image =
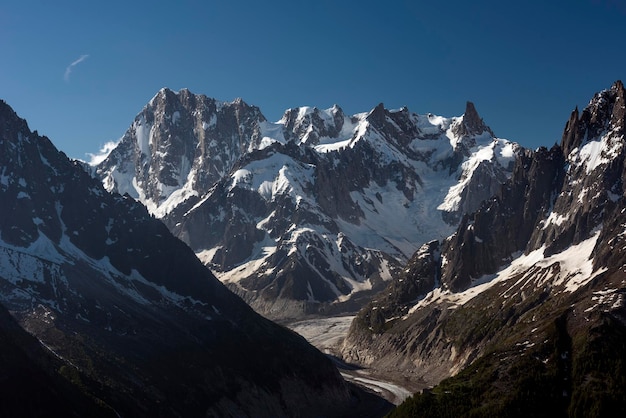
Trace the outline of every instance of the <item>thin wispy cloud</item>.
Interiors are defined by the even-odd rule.
[[[83,55],[74,61],[69,65],[67,67],[64,74],[64,81],[69,82],[71,72],[75,66],[82,62],[90,56],[88,55]]]

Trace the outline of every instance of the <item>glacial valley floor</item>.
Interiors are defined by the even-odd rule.
[[[356,385],[369,392],[381,397],[393,405],[398,405],[413,393],[422,388],[414,387],[405,387],[405,383],[394,381],[393,376],[385,375],[374,368],[366,368],[356,365],[348,364],[341,359],[340,348],[347,333],[354,316],[337,316],[339,317],[317,318],[299,320],[284,324],[289,328],[303,336],[313,345],[332,359],[340,371],[345,380]]]

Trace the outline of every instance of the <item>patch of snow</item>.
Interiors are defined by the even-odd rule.
[[[483,161],[494,161],[496,153],[496,148],[500,142],[499,140],[493,140],[488,146],[473,147],[471,155],[461,164],[461,173],[459,181],[450,187],[446,196],[441,204],[437,208],[438,210],[452,212],[459,210],[459,206],[463,195],[463,191],[467,186],[471,180],[474,172]]]
[[[570,154],[569,158],[572,162],[585,164],[587,174],[591,173],[598,167],[602,165],[609,164],[619,153],[623,147],[623,139],[621,135],[618,137],[612,132],[607,132],[599,138],[594,140],[588,140],[579,148],[574,149]]]
[[[51,275],[60,278],[62,277],[60,272],[59,263],[63,261],[64,257],[56,250],[53,243],[42,234],[40,234],[38,239],[32,244],[28,248],[16,247],[0,241],[0,277],[15,285],[22,281],[45,283],[45,271],[49,271]]]
[[[320,153],[325,153],[342,149],[350,146],[355,139],[357,130],[360,124],[364,123],[364,121],[358,119],[354,124],[350,118],[344,117],[342,128],[337,137],[332,138],[330,137],[323,137],[319,138],[319,143],[313,148]],[[334,119],[333,121],[333,127],[334,125]]]
[[[217,252],[219,250],[223,247],[220,246],[209,249],[201,250],[195,253],[197,257],[203,264],[207,265],[211,263],[212,263],[213,258]]]
[[[422,134],[434,136],[435,135],[441,135],[445,133],[449,128],[451,124],[455,118],[448,118],[436,115],[430,113],[426,115],[417,115],[417,126],[419,130]]]
[[[139,119],[134,124],[137,141],[137,146],[139,150],[143,155],[147,156],[151,155],[150,147],[150,143],[152,126],[148,124],[143,115],[141,115]]]
[[[2,173],[0,175],[0,184],[6,187],[9,185],[10,176],[6,174],[7,167],[3,167],[2,169]]]
[[[258,273],[261,267],[265,262],[267,258],[271,257],[276,252],[276,242],[267,235],[265,239],[259,242],[255,243],[250,257],[243,263],[227,272],[214,272],[219,280],[225,283],[235,283],[253,274]]]
[[[568,221],[570,219],[569,218],[568,214],[561,215],[553,211],[552,211],[549,216],[544,222],[543,227],[545,230],[548,226],[553,225],[559,226]]]
[[[618,289],[608,289],[594,292],[591,300],[597,303],[585,310],[586,313],[589,312],[601,310],[605,312],[610,312],[610,311],[619,309],[626,305],[626,299],[622,293],[620,293]]]
[[[151,199],[146,199],[142,189],[134,180],[133,184],[139,195],[138,198],[147,208],[149,212],[157,218],[162,218],[173,210],[183,202],[193,196],[198,196],[198,192],[195,190],[194,183],[197,173],[197,168],[190,169],[191,165],[184,155],[181,159],[180,171],[178,181],[178,186],[167,186],[159,183],[158,187],[161,193],[162,201],[156,202]],[[184,179],[183,175],[187,176]]]
[[[271,201],[277,195],[282,195],[287,194],[294,197],[307,195],[303,189],[313,183],[313,167],[301,163],[283,154],[277,153],[261,161],[254,161],[233,173],[231,187],[241,187],[256,191],[267,201]]]
[[[601,165],[606,164],[610,162],[610,160],[602,156],[602,152],[604,148],[604,143],[600,140],[596,141],[591,141],[584,145],[579,151],[579,155],[582,161],[586,162],[586,169],[588,174],[592,172],[596,168]]]
[[[498,163],[503,167],[507,167],[515,161],[515,151],[518,145],[514,143],[507,140],[497,139],[496,150],[495,156]]]

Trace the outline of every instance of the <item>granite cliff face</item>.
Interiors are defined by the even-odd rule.
[[[0,380],[6,386],[5,376],[16,376],[18,369],[31,374],[34,395],[28,411],[47,410],[71,414],[93,410],[95,415],[150,416],[283,416],[329,414],[354,408],[356,399],[331,362],[299,336],[261,317],[223,286],[185,244],[172,235],[163,223],[148,214],[146,208],[130,197],[108,193],[99,182],[57,150],[48,139],[30,131],[25,121],[19,118],[6,103],[0,101],[0,334],[4,336],[0,345],[0,359],[15,361]],[[30,381],[28,375],[19,378],[10,394]],[[13,403],[2,404],[0,411],[16,411]]]
[[[149,103],[109,157],[93,169],[108,190],[126,192],[140,201],[196,252],[199,258],[224,282],[262,314],[275,318],[298,317],[310,313],[356,311],[371,294],[382,288],[423,243],[448,236],[459,223],[462,215],[478,208],[509,176],[521,147],[495,137],[469,102],[464,117],[450,118],[409,113],[408,109],[388,110],[381,104],[368,113],[346,116],[338,105],[326,110],[307,107],[289,109],[278,123],[268,123],[258,110],[239,101],[214,106],[215,100],[183,91],[176,93],[164,89]],[[225,128],[235,125],[220,121],[227,116],[238,123],[236,132]],[[210,135],[213,148],[208,149],[202,135]],[[184,158],[184,150],[196,150]],[[187,114],[196,115],[189,124]],[[167,189],[169,198],[158,192]],[[173,177],[187,181],[168,181]],[[214,125],[214,130],[199,128]],[[216,174],[207,178],[205,171]]]
[[[474,213],[464,215],[457,230],[445,240],[422,247],[406,270],[358,314],[343,345],[344,359],[382,369],[428,388],[453,375],[432,391],[413,399],[406,408],[442,407],[454,397],[453,410],[460,415],[478,411],[474,401],[480,396],[482,413],[500,415],[511,408],[531,414],[541,413],[536,405],[548,403],[547,413],[584,414],[613,407],[624,412],[624,391],[620,384],[626,377],[620,358],[626,329],[626,305],[624,301],[626,266],[624,166],[625,154],[625,90],[620,82],[595,95],[583,112],[573,111],[559,146],[520,153],[509,181]]]
[[[240,99],[230,103],[221,102],[202,95],[195,95],[184,89],[177,93],[163,88],[145,107],[138,115],[115,149],[111,151],[107,159],[98,165],[95,173],[107,188],[140,200],[156,216],[162,217],[182,200],[189,197],[206,193],[212,185],[228,173],[241,155],[260,141],[260,129],[265,120],[258,108],[250,106]]]

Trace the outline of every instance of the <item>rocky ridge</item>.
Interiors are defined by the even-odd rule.
[[[498,416],[514,408],[529,414],[586,414],[613,409],[624,411],[622,385],[626,375],[619,360],[626,328],[625,282],[626,246],[624,242],[625,211],[624,171],[625,91],[621,81],[595,95],[581,114],[576,108],[566,125],[560,146],[521,152],[511,177],[496,195],[482,204],[476,212],[464,216],[456,232],[441,242],[425,245],[412,259],[406,270],[357,315],[341,350],[346,360],[390,371],[396,379],[408,379],[428,388],[451,376],[455,376],[399,409],[403,413],[429,408],[435,417],[444,409],[460,415],[472,412]],[[538,411],[538,405],[550,405]]]

